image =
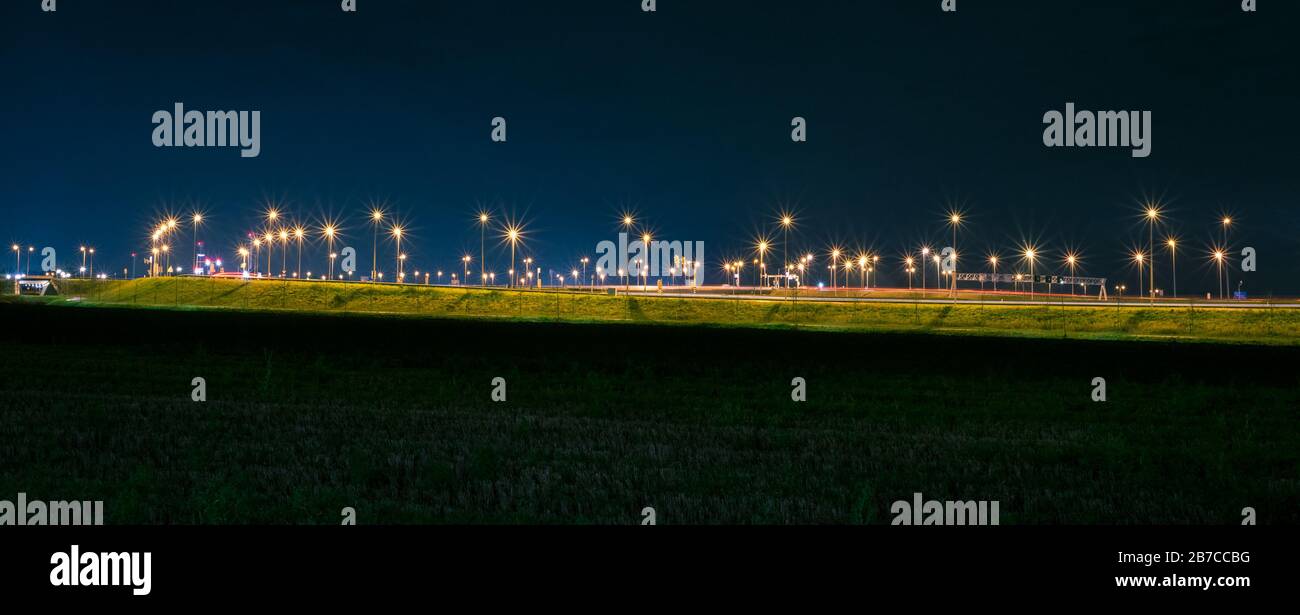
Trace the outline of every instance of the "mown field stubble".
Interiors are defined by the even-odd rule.
[[[889,523],[889,504],[921,491],[926,498],[1001,501],[1001,524],[1239,524],[1242,507],[1255,507],[1261,523],[1300,522],[1300,476],[1296,364],[1300,351],[1292,347],[1045,339],[624,324],[577,324],[371,315],[63,307],[6,301],[0,343],[0,492],[49,499],[103,499],[107,523],[338,523],[342,507],[355,507],[359,523],[638,523],[642,507],[655,506],[659,523]],[[1108,402],[1091,401],[1092,379],[1107,379]],[[807,379],[807,402],[790,400],[793,377]],[[491,401],[491,380],[506,378],[507,401]],[[194,377],[206,378],[207,402],[191,401]]]

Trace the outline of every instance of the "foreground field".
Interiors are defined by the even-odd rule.
[[[611,296],[578,292],[513,291],[410,285],[403,286],[319,282],[245,281],[226,279],[158,278],[129,281],[63,281],[63,295],[55,303],[221,308],[349,313],[356,312],[418,315],[445,318],[501,318],[554,321],[647,323],[881,331],[1099,339],[1196,340],[1291,345],[1300,344],[1300,310],[1283,308],[1247,310],[1204,308],[1081,307],[1065,304],[1041,306],[843,303],[681,298],[653,296]]]
[[[889,503],[922,492],[927,499],[999,500],[1002,524],[1239,523],[1242,507],[1255,507],[1261,524],[1300,522],[1300,389],[1293,369],[1300,352],[1291,347],[1061,340],[624,325],[611,326],[264,312],[62,308],[26,303],[0,303],[0,492],[37,499],[103,499],[108,523],[338,523],[342,507],[355,507],[360,523],[638,523],[643,506],[656,507],[659,523],[889,523]],[[793,377],[807,379],[808,402],[790,401]],[[1092,379],[1107,379],[1109,401],[1092,402]],[[190,401],[194,377],[206,378],[207,402]],[[491,402],[492,379],[508,381],[508,400]]]

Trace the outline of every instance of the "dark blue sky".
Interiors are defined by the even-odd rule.
[[[836,1],[660,0],[657,14],[642,13],[639,0],[478,0],[471,2],[360,0],[358,14],[343,14],[336,0],[60,0],[57,14],[41,14],[38,0],[7,0],[0,8],[0,117],[6,148],[0,172],[0,239],[57,248],[67,264],[81,241],[97,245],[102,266],[127,267],[129,251],[144,247],[147,226],[164,210],[183,213],[199,202],[212,220],[202,235],[227,255],[269,198],[303,222],[331,212],[344,217],[358,252],[369,253],[364,204],[384,199],[410,225],[413,267],[453,269],[462,252],[478,253],[472,215],[481,203],[525,219],[532,252],[547,266],[563,270],[616,233],[616,212],[632,207],[660,238],[704,241],[710,265],[742,253],[782,206],[800,212],[797,251],[869,247],[892,259],[910,247],[945,236],[942,214],[953,203],[969,212],[963,251],[997,249],[1006,257],[1025,238],[1056,255],[1071,246],[1083,251],[1089,272],[1114,278],[1126,271],[1123,255],[1145,235],[1137,215],[1143,196],[1162,197],[1190,253],[1179,262],[1180,292],[1212,290],[1215,281],[1202,256],[1220,211],[1231,211],[1239,221],[1231,244],[1259,251],[1259,272],[1245,277],[1251,293],[1300,293],[1296,201],[1300,46],[1295,3],[1263,0],[1260,14],[1242,14],[1235,0],[1166,2],[1121,0],[960,1],[957,15],[940,14],[938,0]],[[1084,109],[1150,109],[1154,126],[1152,156],[1133,159],[1126,148],[1049,149],[1042,146],[1042,114],[1069,101]],[[151,114],[179,101],[190,109],[262,111],[261,156],[247,160],[230,148],[154,148]],[[490,119],[500,114],[509,121],[509,143],[490,143]],[[791,117],[807,117],[810,141],[796,145],[789,139]],[[882,283],[905,283],[894,265],[885,268]]]

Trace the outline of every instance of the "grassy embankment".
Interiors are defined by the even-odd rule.
[[[503,318],[551,321],[622,322],[787,328],[791,327],[870,331],[918,331],[936,333],[1101,339],[1169,339],[1300,345],[1300,310],[1283,308],[1267,309],[1093,307],[1047,304],[1041,306],[909,304],[860,304],[684,298],[648,296],[613,296],[576,292],[490,290],[467,288],[330,283],[161,278],[111,282],[62,281],[63,297],[49,301],[58,304],[75,297],[77,303],[177,307],[195,307],[347,313],[354,312],[417,315],[450,318]]]

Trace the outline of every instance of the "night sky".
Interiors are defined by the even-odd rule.
[[[800,223],[791,251],[824,253],[831,244],[874,250],[889,260],[880,282],[906,285],[896,260],[905,249],[946,237],[945,210],[964,208],[970,221],[958,243],[965,254],[997,249],[1007,260],[1021,241],[1034,241],[1054,260],[1069,246],[1082,251],[1088,273],[1115,278],[1130,271],[1125,254],[1146,238],[1139,211],[1144,198],[1160,199],[1185,248],[1178,265],[1180,293],[1218,289],[1205,255],[1222,211],[1235,216],[1231,246],[1256,248],[1260,270],[1244,278],[1250,294],[1300,294],[1297,230],[1300,57],[1297,2],[1261,0],[1258,14],[1241,13],[1238,0],[1151,1],[1115,0],[960,0],[957,14],[941,14],[938,0],[843,1],[659,0],[657,13],[642,13],[639,0],[360,0],[357,14],[343,14],[337,0],[60,0],[57,14],[41,13],[38,0],[6,0],[0,4],[0,116],[6,152],[0,170],[0,240],[57,248],[66,266],[82,242],[98,247],[100,269],[128,267],[130,251],[147,249],[147,229],[166,211],[184,215],[197,203],[211,219],[200,235],[228,257],[269,200],[305,224],[340,215],[359,254],[369,254],[366,203],[385,202],[410,228],[408,269],[456,269],[460,255],[479,251],[474,215],[481,206],[520,218],[528,227],[528,249],[545,267],[565,271],[603,239],[616,239],[618,211],[634,209],[659,239],[703,240],[712,280],[723,257],[746,256],[756,234],[772,231],[777,210],[796,210]],[[1043,114],[1070,101],[1087,110],[1151,110],[1154,142],[1149,158],[1132,158],[1128,148],[1050,149],[1042,145]],[[180,101],[190,110],[261,110],[261,155],[242,159],[235,148],[155,148],[151,115]],[[508,120],[508,143],[489,141],[494,115]],[[793,116],[808,120],[808,143],[790,142]],[[508,251],[490,257],[498,273],[507,269]]]

